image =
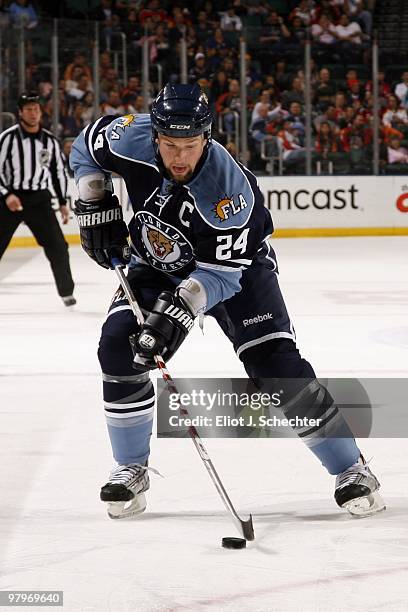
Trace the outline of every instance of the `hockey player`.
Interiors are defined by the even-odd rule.
[[[292,324],[279,288],[275,255],[268,240],[274,228],[254,175],[231,157],[223,147],[211,138],[212,117],[206,96],[197,85],[173,85],[167,84],[154,101],[149,115],[128,115],[118,118],[102,117],[83,131],[72,146],[71,161],[79,192],[76,210],[83,249],[100,265],[109,269],[113,255],[127,265],[132,258],[128,279],[141,307],[147,314],[145,324],[140,328],[121,289],[116,292],[102,330],[98,353],[102,370],[105,413],[114,458],[117,463],[100,495],[113,519],[142,513],[146,506],[145,491],[149,488],[148,461],[153,419],[154,391],[148,372],[156,367],[153,355],[160,354],[167,362],[180,347],[198,315],[205,313],[213,316],[232,343],[249,376],[262,388],[271,377],[297,380],[299,385],[291,386],[292,399],[283,408],[286,415],[299,414],[321,419],[321,426],[297,432],[329,472],[336,476],[335,497],[337,503],[359,517],[385,508],[378,493],[379,483],[366,464],[349,429],[327,391],[317,381],[312,367],[299,353]],[[110,172],[118,173],[125,181],[134,212],[129,229],[123,221],[120,204],[111,191]],[[244,325],[243,321],[261,313],[270,313],[253,325]],[[130,233],[131,255],[127,240]]]

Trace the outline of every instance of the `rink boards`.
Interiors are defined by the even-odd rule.
[[[258,177],[259,185],[265,197],[265,204],[271,212],[276,230],[273,237],[365,235],[408,235],[408,177],[400,176],[322,176],[311,177],[297,176],[273,177]],[[121,201],[124,208],[125,217],[128,221],[132,215],[124,182],[120,177],[113,179],[116,193]],[[34,246],[35,242],[26,226],[21,223],[10,246]],[[79,243],[78,229],[74,215],[63,229],[68,241],[72,243]],[[71,207],[77,195],[74,179],[70,178],[68,186],[68,200]]]

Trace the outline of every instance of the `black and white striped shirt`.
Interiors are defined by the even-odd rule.
[[[22,191],[35,191],[49,189],[52,184],[60,205],[65,204],[67,185],[67,177],[64,158],[58,140],[51,132],[42,128],[35,134],[29,134],[18,124],[0,133],[0,195],[5,197],[11,193]]]

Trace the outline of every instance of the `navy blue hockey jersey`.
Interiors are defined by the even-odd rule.
[[[268,239],[273,230],[270,213],[264,206],[264,200],[254,175],[231,157],[219,143],[212,141],[205,160],[189,182],[183,184],[165,179],[156,162],[149,115],[125,115],[119,118],[103,117],[87,127],[78,137],[73,145],[70,161],[76,179],[100,171],[107,177],[113,172],[123,177],[134,212],[129,228],[132,248],[137,261],[175,277],[175,281],[190,277],[198,279],[205,288],[207,296],[207,310],[217,303],[229,298],[241,289],[239,282],[243,271],[250,266],[254,258],[261,260],[268,256],[270,249]]]

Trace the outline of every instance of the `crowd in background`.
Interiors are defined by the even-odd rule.
[[[21,0],[6,3],[0,0],[1,18],[13,24],[24,18],[27,27],[33,29],[47,16],[98,20],[100,24],[101,48],[99,83],[101,116],[143,112],[144,104],[141,82],[141,52],[143,41],[147,38],[151,65],[161,64],[164,80],[178,80],[180,73],[178,49],[181,37],[186,36],[189,81],[199,83],[209,97],[215,114],[215,136],[225,144],[233,155],[237,155],[234,136],[240,112],[239,37],[245,34],[248,52],[246,81],[248,98],[250,166],[255,171],[271,171],[274,158],[281,160],[284,173],[303,172],[305,159],[305,94],[304,47],[308,34],[312,42],[312,116],[314,161],[334,164],[336,173],[371,173],[373,151],[373,85],[371,77],[371,44],[374,2],[369,0],[237,0],[190,2],[123,0],[40,2]],[[383,71],[378,74],[380,98],[380,159],[382,171],[391,171],[408,163],[408,66],[396,82]],[[60,118],[59,135],[68,144],[94,116],[94,88],[90,49],[80,47],[61,68],[59,87]],[[39,90],[43,106],[44,127],[52,127],[52,86],[49,75],[40,70],[36,62],[34,48],[27,64],[27,88]],[[129,76],[126,83],[122,82],[112,60],[117,32],[126,34]],[[149,104],[157,92],[153,82],[149,95]]]

